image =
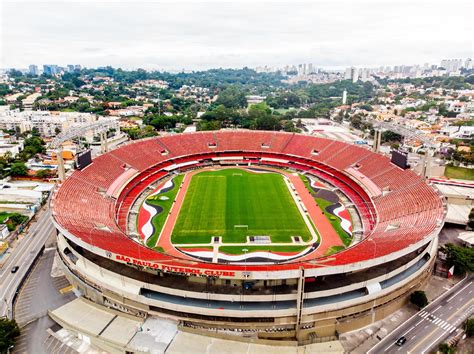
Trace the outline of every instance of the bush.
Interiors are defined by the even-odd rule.
[[[410,302],[417,306],[420,309],[424,307],[428,304],[428,300],[424,291],[421,291],[420,290],[413,292],[410,296]]]
[[[11,165],[11,174],[14,176],[26,176],[28,173],[28,169],[24,162],[16,162]]]
[[[20,335],[20,331],[18,326],[15,320],[11,320],[4,318],[0,318],[0,353],[4,353],[8,352],[11,347],[15,344],[15,338]]]
[[[38,170],[35,175],[36,175],[36,177],[44,179],[50,177],[52,175],[50,170],[46,169],[40,169],[42,170]]]
[[[474,336],[474,318],[469,318],[465,323],[465,331],[467,336],[470,337]]]
[[[447,343],[441,343],[438,348],[440,353],[446,354],[450,354],[455,352],[454,348],[450,347]]]

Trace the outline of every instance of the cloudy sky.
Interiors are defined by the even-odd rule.
[[[462,58],[473,57],[474,19],[472,1],[458,0],[433,1],[417,0],[343,0],[298,2],[294,1],[225,0],[205,2],[199,1],[120,1],[64,0],[48,1],[0,0],[0,68],[23,68],[31,64],[55,63],[60,65],[78,63],[88,67],[110,65],[117,67],[176,70],[185,69],[190,70],[214,67],[273,66],[311,62],[320,67],[370,66],[425,63],[438,63],[441,58]]]

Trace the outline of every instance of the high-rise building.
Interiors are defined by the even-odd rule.
[[[361,81],[365,82],[366,81],[367,81],[369,77],[369,73],[367,68],[363,68],[362,70],[361,68]]]
[[[359,79],[359,69],[354,67],[350,67],[345,70],[344,77],[345,80],[352,80],[353,82],[357,82]]]
[[[352,72],[352,68],[346,68],[344,75],[344,79],[346,80],[350,80],[352,75],[351,72]]]
[[[53,75],[57,74],[59,70],[57,65],[43,65],[43,70],[44,74],[49,75]]]
[[[32,64],[30,65],[29,66],[29,74],[34,75],[38,75],[39,71],[38,70],[38,66],[33,64]]]
[[[358,81],[359,79],[359,69],[354,67],[352,68],[351,69],[351,74],[352,82],[354,83]]]
[[[460,59],[445,59],[441,61],[441,67],[443,67],[448,73],[450,72],[459,71],[462,66],[462,60]]]
[[[342,97],[342,104],[345,105],[346,105],[347,101],[347,91],[348,90],[344,89]]]
[[[471,58],[467,58],[465,61],[464,68],[469,69],[471,69],[473,66],[473,62]]]
[[[68,72],[72,73],[73,72],[75,71],[75,66],[70,64],[68,65],[67,66]]]

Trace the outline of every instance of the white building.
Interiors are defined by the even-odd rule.
[[[41,98],[41,93],[38,93],[36,92],[32,94],[27,96],[26,98],[22,100],[22,105],[24,110],[32,110],[35,102],[40,96]]]
[[[348,90],[344,89],[342,99],[342,104],[345,105],[347,104],[347,91]]]
[[[91,123],[97,121],[98,117],[95,115],[90,113],[74,112],[62,112],[40,111],[25,111],[2,109],[0,112],[0,129],[9,130],[18,130],[21,132],[30,131],[35,127],[43,137],[49,137],[56,136],[57,133],[65,130],[76,124]]]

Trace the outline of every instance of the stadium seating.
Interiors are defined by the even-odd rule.
[[[365,240],[333,256],[332,264],[346,264],[389,254],[426,238],[437,229],[445,211],[442,198],[418,176],[410,170],[403,170],[393,165],[387,157],[372,152],[365,148],[317,137],[288,133],[257,131],[234,130],[230,131],[204,132],[156,137],[126,144],[108,153],[95,158],[92,164],[80,171],[76,171],[55,191],[52,203],[53,217],[59,225],[84,241],[114,253],[131,255],[147,259],[161,259],[170,257],[139,246],[126,236],[127,216],[135,200],[151,184],[164,177],[169,173],[165,168],[174,164],[197,160],[197,165],[185,167],[191,168],[203,165],[206,159],[219,156],[235,156],[239,150],[247,161],[303,171],[318,176],[342,191],[354,204],[360,215],[363,223]],[[126,171],[131,168],[138,170],[137,174],[124,186],[116,200],[104,192]],[[343,171],[350,167],[372,181],[383,193],[372,199],[366,191],[349,173]],[[278,159],[278,161],[259,161],[262,157]]]

